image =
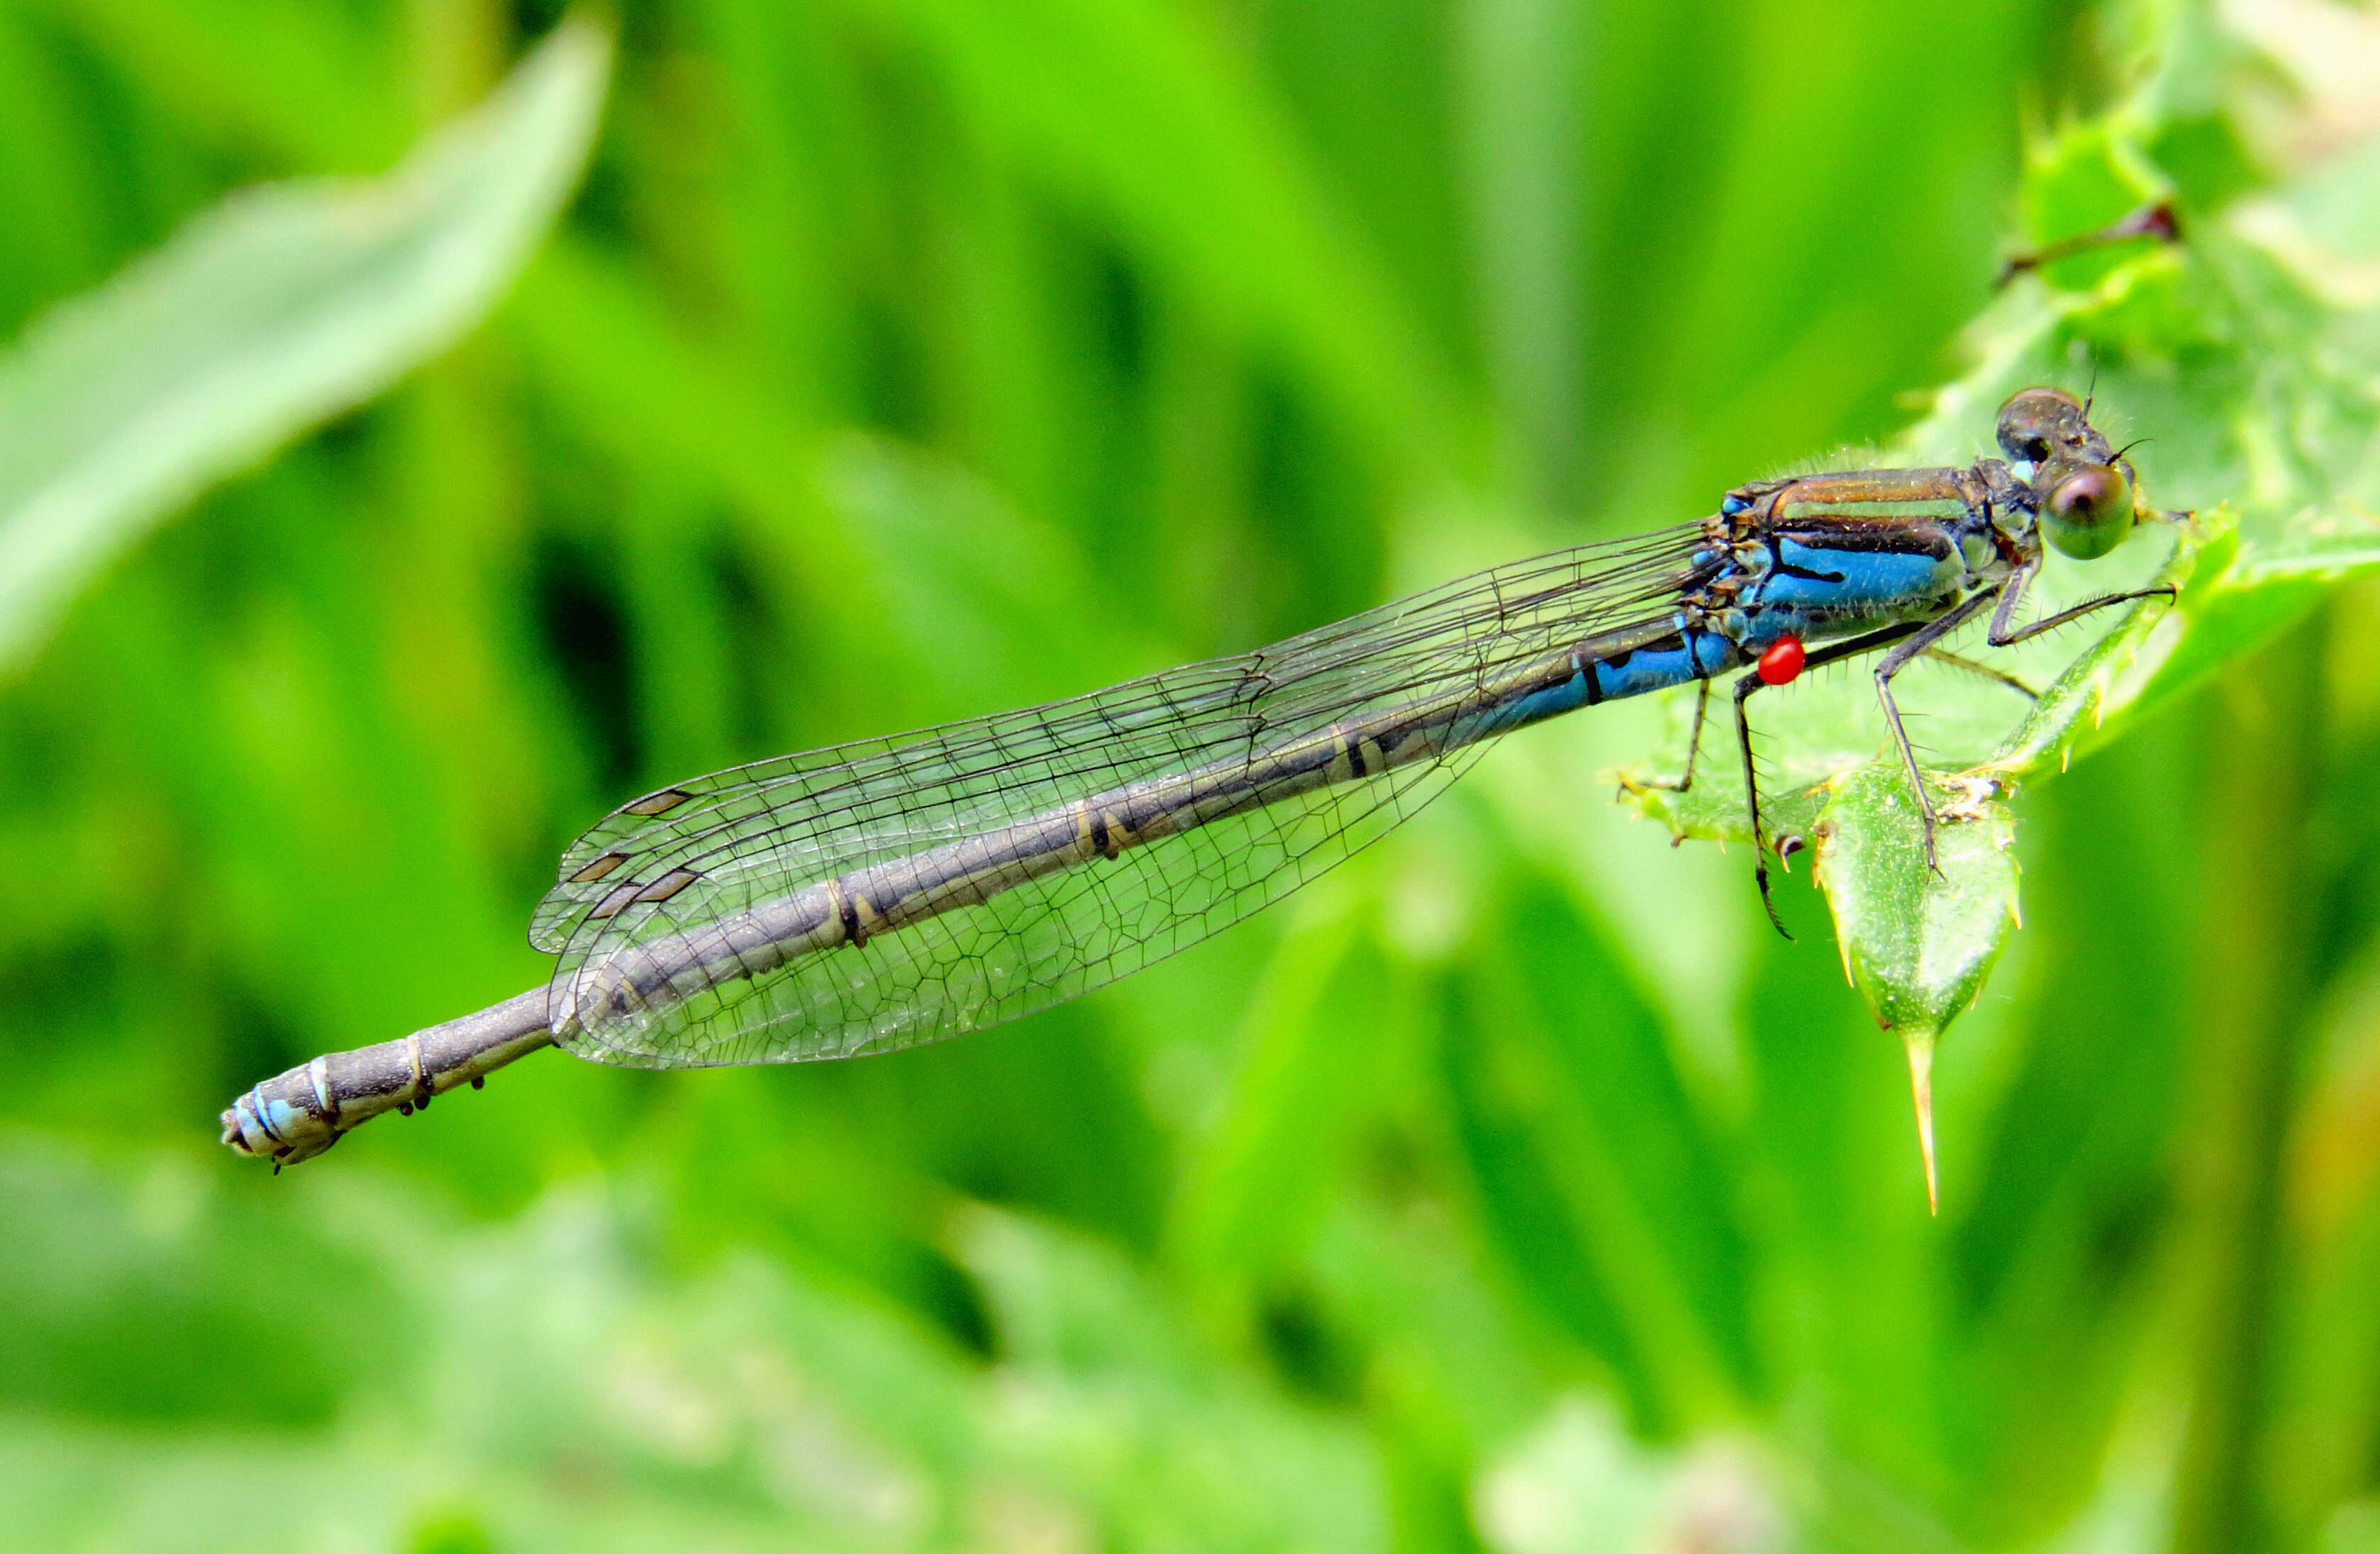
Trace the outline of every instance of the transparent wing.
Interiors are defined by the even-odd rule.
[[[677,784],[623,806],[574,843],[531,926],[532,941],[559,954],[551,998],[562,1042],[584,1057],[638,1066],[688,1066],[844,1057],[906,1047],[1007,1020],[1134,972],[1279,899],[1384,833],[1444,788],[1485,743],[1469,735],[1366,776],[1342,764],[1332,780],[1184,812],[1166,833],[1115,851],[1038,855],[911,919],[844,935],[831,919],[867,897],[862,883],[971,850],[1014,859],[1038,838],[1088,830],[1117,798],[1227,776],[1318,737],[1412,709],[1459,704],[1585,636],[1645,617],[1671,597],[1701,539],[1695,526],[1509,564],[1238,657],[1191,664],[1066,701],[779,758]]]

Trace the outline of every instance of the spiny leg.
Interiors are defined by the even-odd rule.
[[[1706,723],[1712,681],[1706,677],[1698,681],[1697,701],[1691,732],[1688,755],[1683,772],[1678,779],[1645,778],[1622,785],[1642,789],[1651,789],[1683,793],[1691,790],[1700,745]]]
[[[1994,681],[2037,701],[2039,697],[2038,691],[2014,675],[1973,659],[1937,648],[1926,649],[1923,656],[1933,661],[1949,665],[1984,678]]]
[[[1774,904],[1767,860],[1767,845],[1761,812],[1759,788],[1746,707],[1749,696],[1765,685],[1756,672],[1738,677],[1733,686],[1734,718],[1739,738],[1755,860],[1755,881],[1763,907],[1773,928],[1790,942],[1793,938]]]
[[[2176,588],[2166,586],[2111,595],[2084,602],[2022,628],[2010,629],[2009,621],[2040,566],[2037,561],[2018,569],[1999,589],[1978,592],[1932,622],[1905,623],[1810,652],[1802,672],[1889,647],[1893,650],[1877,669],[1879,697],[1921,809],[1929,867],[1936,867],[1933,832],[1936,820],[1914,754],[1889,688],[1889,679],[1915,657],[1930,653],[2009,683],[2032,696],[2031,689],[1985,667],[1938,650],[1937,645],[1997,595],[1998,601],[1986,633],[1992,646],[2011,646],[2100,609],[2148,597],[2179,597]],[[1755,671],[1735,682],[1735,711],[1755,849],[1755,879],[1767,916],[1781,935],[1791,940],[1773,902],[1767,865],[1767,841],[1745,703],[1749,696],[1765,686]]]
[[[2037,559],[2017,568],[1998,589],[1979,591],[1924,626],[1888,654],[1876,669],[1878,695],[1893,738],[1902,757],[1921,816],[1927,866],[1939,873],[1935,835],[1937,819],[1890,686],[1891,679],[1918,656],[1927,652],[1997,596],[1998,602],[1986,630],[1986,640],[1994,647],[2013,646],[2105,608],[2150,597],[2178,598],[2178,588],[2167,585],[2107,595],[2082,602],[2020,628],[2010,625],[2015,612],[2041,567]]]
[[[1953,632],[2011,585],[2004,582],[1998,589],[1983,590],[1969,596],[1942,614],[1922,625],[1887,653],[1875,671],[1877,691],[1890,734],[1901,756],[1917,804],[1923,827],[1925,859],[1929,868],[1938,873],[1934,834],[1937,819],[1925,786],[1923,774],[1892,692],[1890,682],[1909,663]]]
[[[1767,864],[1767,846],[1746,704],[1751,694],[1767,686],[1756,669],[1734,681],[1734,709],[1753,840],[1756,883],[1765,910],[1773,927],[1790,942],[1792,939],[1774,904]],[[1855,638],[1807,652],[1800,673],[1891,646],[1921,631],[1925,623],[1901,623]]]
[[[2014,646],[2102,609],[2153,597],[2179,600],[2179,588],[2169,584],[2107,595],[2082,602],[2022,627],[2012,626],[2015,612],[2041,569],[2037,559],[2015,570],[2003,586],[1998,602],[1986,631],[1986,641],[1993,647]]]

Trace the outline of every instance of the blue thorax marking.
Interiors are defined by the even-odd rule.
[[[1682,610],[1671,621],[1675,632],[1645,639],[1658,626],[1612,635],[1581,645],[1582,671],[1471,716],[1454,732],[1457,743],[1500,734],[1594,703],[1628,698],[1717,676],[1749,662],[1785,636],[1815,641],[1842,635],[1855,624],[1897,618],[1955,589],[1964,570],[1957,551],[1939,557],[1924,551],[1838,549],[1781,533],[1761,550],[1740,597],[1741,608],[1713,615]],[[1725,552],[1706,547],[1693,557],[1696,566],[1708,565]]]
[[[1789,536],[1779,536],[1776,549],[1784,567],[1767,567],[1744,595],[1746,605],[1780,606],[1817,613],[1855,617],[1880,614],[1936,598],[1956,579],[1961,567],[1955,554],[1942,559],[1921,552],[1844,550],[1810,545]]]

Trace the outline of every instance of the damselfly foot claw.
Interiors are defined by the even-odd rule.
[[[1788,942],[1795,941],[1795,937],[1786,926],[1775,904],[1771,891],[1771,884],[1765,858],[1755,864],[1755,881],[1764,911],[1773,929]]]

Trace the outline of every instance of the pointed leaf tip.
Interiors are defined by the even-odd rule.
[[[1903,1031],[1903,1040],[1909,1066],[1920,1147],[1931,1215],[1938,1217],[1938,1186],[1933,1121],[1931,1073],[1936,1037],[1932,1031]]]
[[[1839,779],[1816,832],[1822,848],[1819,880],[1829,900],[1845,967],[1881,1026],[1900,1036],[1907,1050],[1930,1205],[1939,1206],[1929,1077],[1936,1038],[1974,1001],[2014,926],[2018,874],[2013,850],[2014,819],[1990,778],[1979,774],[1948,781],[1965,789],[1935,791],[1937,868],[1926,866],[1923,824],[1905,776],[1895,760],[1864,767]]]

